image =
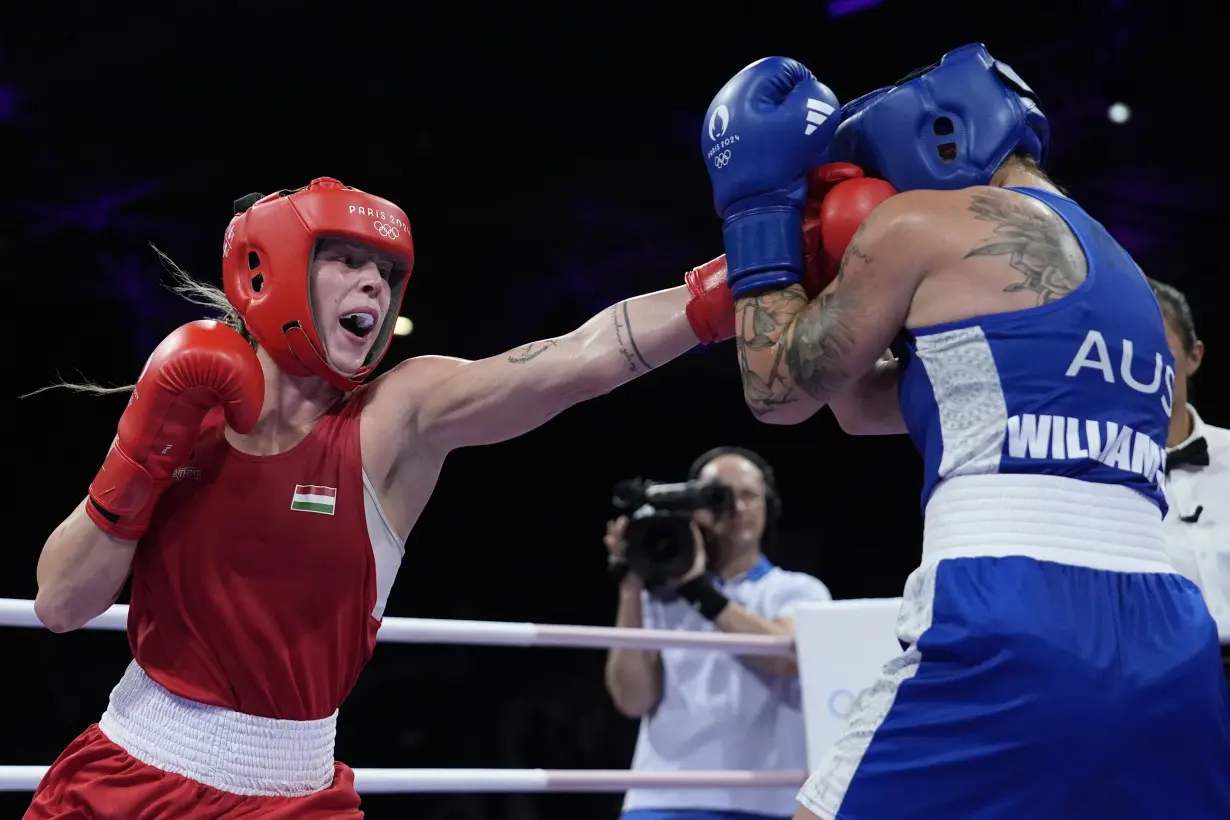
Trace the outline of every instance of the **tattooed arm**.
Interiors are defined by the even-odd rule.
[[[402,382],[409,395],[410,420],[420,445],[441,453],[462,447],[498,442],[527,433],[574,404],[606,393],[685,353],[698,343],[684,310],[690,296],[686,285],[628,299],[603,311],[572,332],[556,338],[537,341],[487,359],[471,361],[441,357],[423,357],[407,361],[388,374],[386,380]]]
[[[926,254],[916,252],[924,230],[916,194],[901,194],[877,208],[857,232],[845,254],[837,277],[821,295],[809,303],[800,285],[739,299],[736,306],[738,327],[737,346],[746,403],[759,420],[774,424],[796,424],[831,402],[850,401],[859,383],[880,388],[875,401],[884,404],[883,382],[892,365],[876,366],[905,321],[915,290],[926,267]],[[900,432],[890,415],[885,432]]]

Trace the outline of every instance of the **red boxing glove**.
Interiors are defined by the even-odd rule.
[[[686,306],[686,315],[699,341],[706,344],[723,341],[735,337],[735,308],[732,294],[726,283],[727,268],[724,254],[686,273],[684,279],[691,296]]]
[[[814,299],[835,278],[845,251],[857,230],[869,214],[882,202],[897,193],[892,185],[883,180],[866,178],[861,168],[850,163],[833,163],[815,168],[809,175],[809,191],[803,219],[804,287],[808,299]],[[733,338],[736,330],[733,298],[726,283],[726,260],[724,255],[688,272],[684,277],[691,296],[686,308],[687,316],[698,339],[707,344]]]
[[[263,370],[251,345],[232,329],[215,321],[201,320],[180,327],[160,343],[146,363],[118,425],[118,433],[101,468],[89,488],[88,516],[96,525],[115,538],[137,541],[145,532],[160,495],[170,483],[174,470],[190,460],[206,412],[221,404],[229,424],[241,434],[252,429],[259,418],[264,396]]]
[[[833,163],[813,169],[809,175],[809,192],[804,214],[804,287],[809,298],[815,298],[836,276],[843,256],[854,235],[870,213],[881,203],[897,193],[891,184],[883,180],[864,177],[862,169],[850,163]]]

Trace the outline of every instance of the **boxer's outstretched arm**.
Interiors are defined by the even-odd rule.
[[[690,296],[687,286],[681,286],[624,300],[601,312],[571,333],[525,345],[494,357],[476,361],[438,358],[411,360],[388,375],[389,381],[403,381],[408,394],[415,396],[405,404],[412,416],[408,420],[420,444],[440,454],[461,447],[500,442],[530,431],[572,405],[606,393],[687,352],[699,342],[684,311]],[[421,380],[426,370],[431,369],[426,387]]]
[[[810,417],[820,408],[849,393],[876,368],[876,364],[904,324],[916,288],[923,271],[922,254],[916,254],[918,227],[911,195],[902,194],[880,206],[861,226],[845,252],[837,277],[816,299],[808,301],[800,284],[739,299],[736,304],[737,333],[736,340],[746,403],[759,420],[775,424],[795,424]]]

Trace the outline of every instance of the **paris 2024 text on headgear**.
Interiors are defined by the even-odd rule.
[[[1025,153],[1041,165],[1045,162],[1049,141],[1049,126],[1032,90],[1010,66],[993,58],[983,44],[970,44],[946,53],[938,63],[916,71],[892,86],[869,93],[844,106],[831,150],[831,160],[851,162],[862,167],[868,175],[885,179],[899,191],[922,189],[954,189],[988,184],[1004,160],[1014,153]]]
[[[292,375],[318,377],[343,390],[352,390],[371,374],[387,351],[415,259],[409,218],[397,205],[327,177],[313,180],[306,188],[263,196],[249,195],[236,202],[236,214],[227,229],[223,247],[223,277],[226,296],[260,346],[266,350],[281,369]],[[363,366],[353,374],[344,374],[331,366],[313,318],[310,273],[315,252],[323,239],[344,239],[368,246],[396,260],[396,268],[390,278],[391,304]]]

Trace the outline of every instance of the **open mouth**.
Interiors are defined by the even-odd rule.
[[[355,338],[362,339],[369,335],[374,330],[375,318],[372,314],[364,312],[356,312],[344,315],[338,319],[340,326]]]

